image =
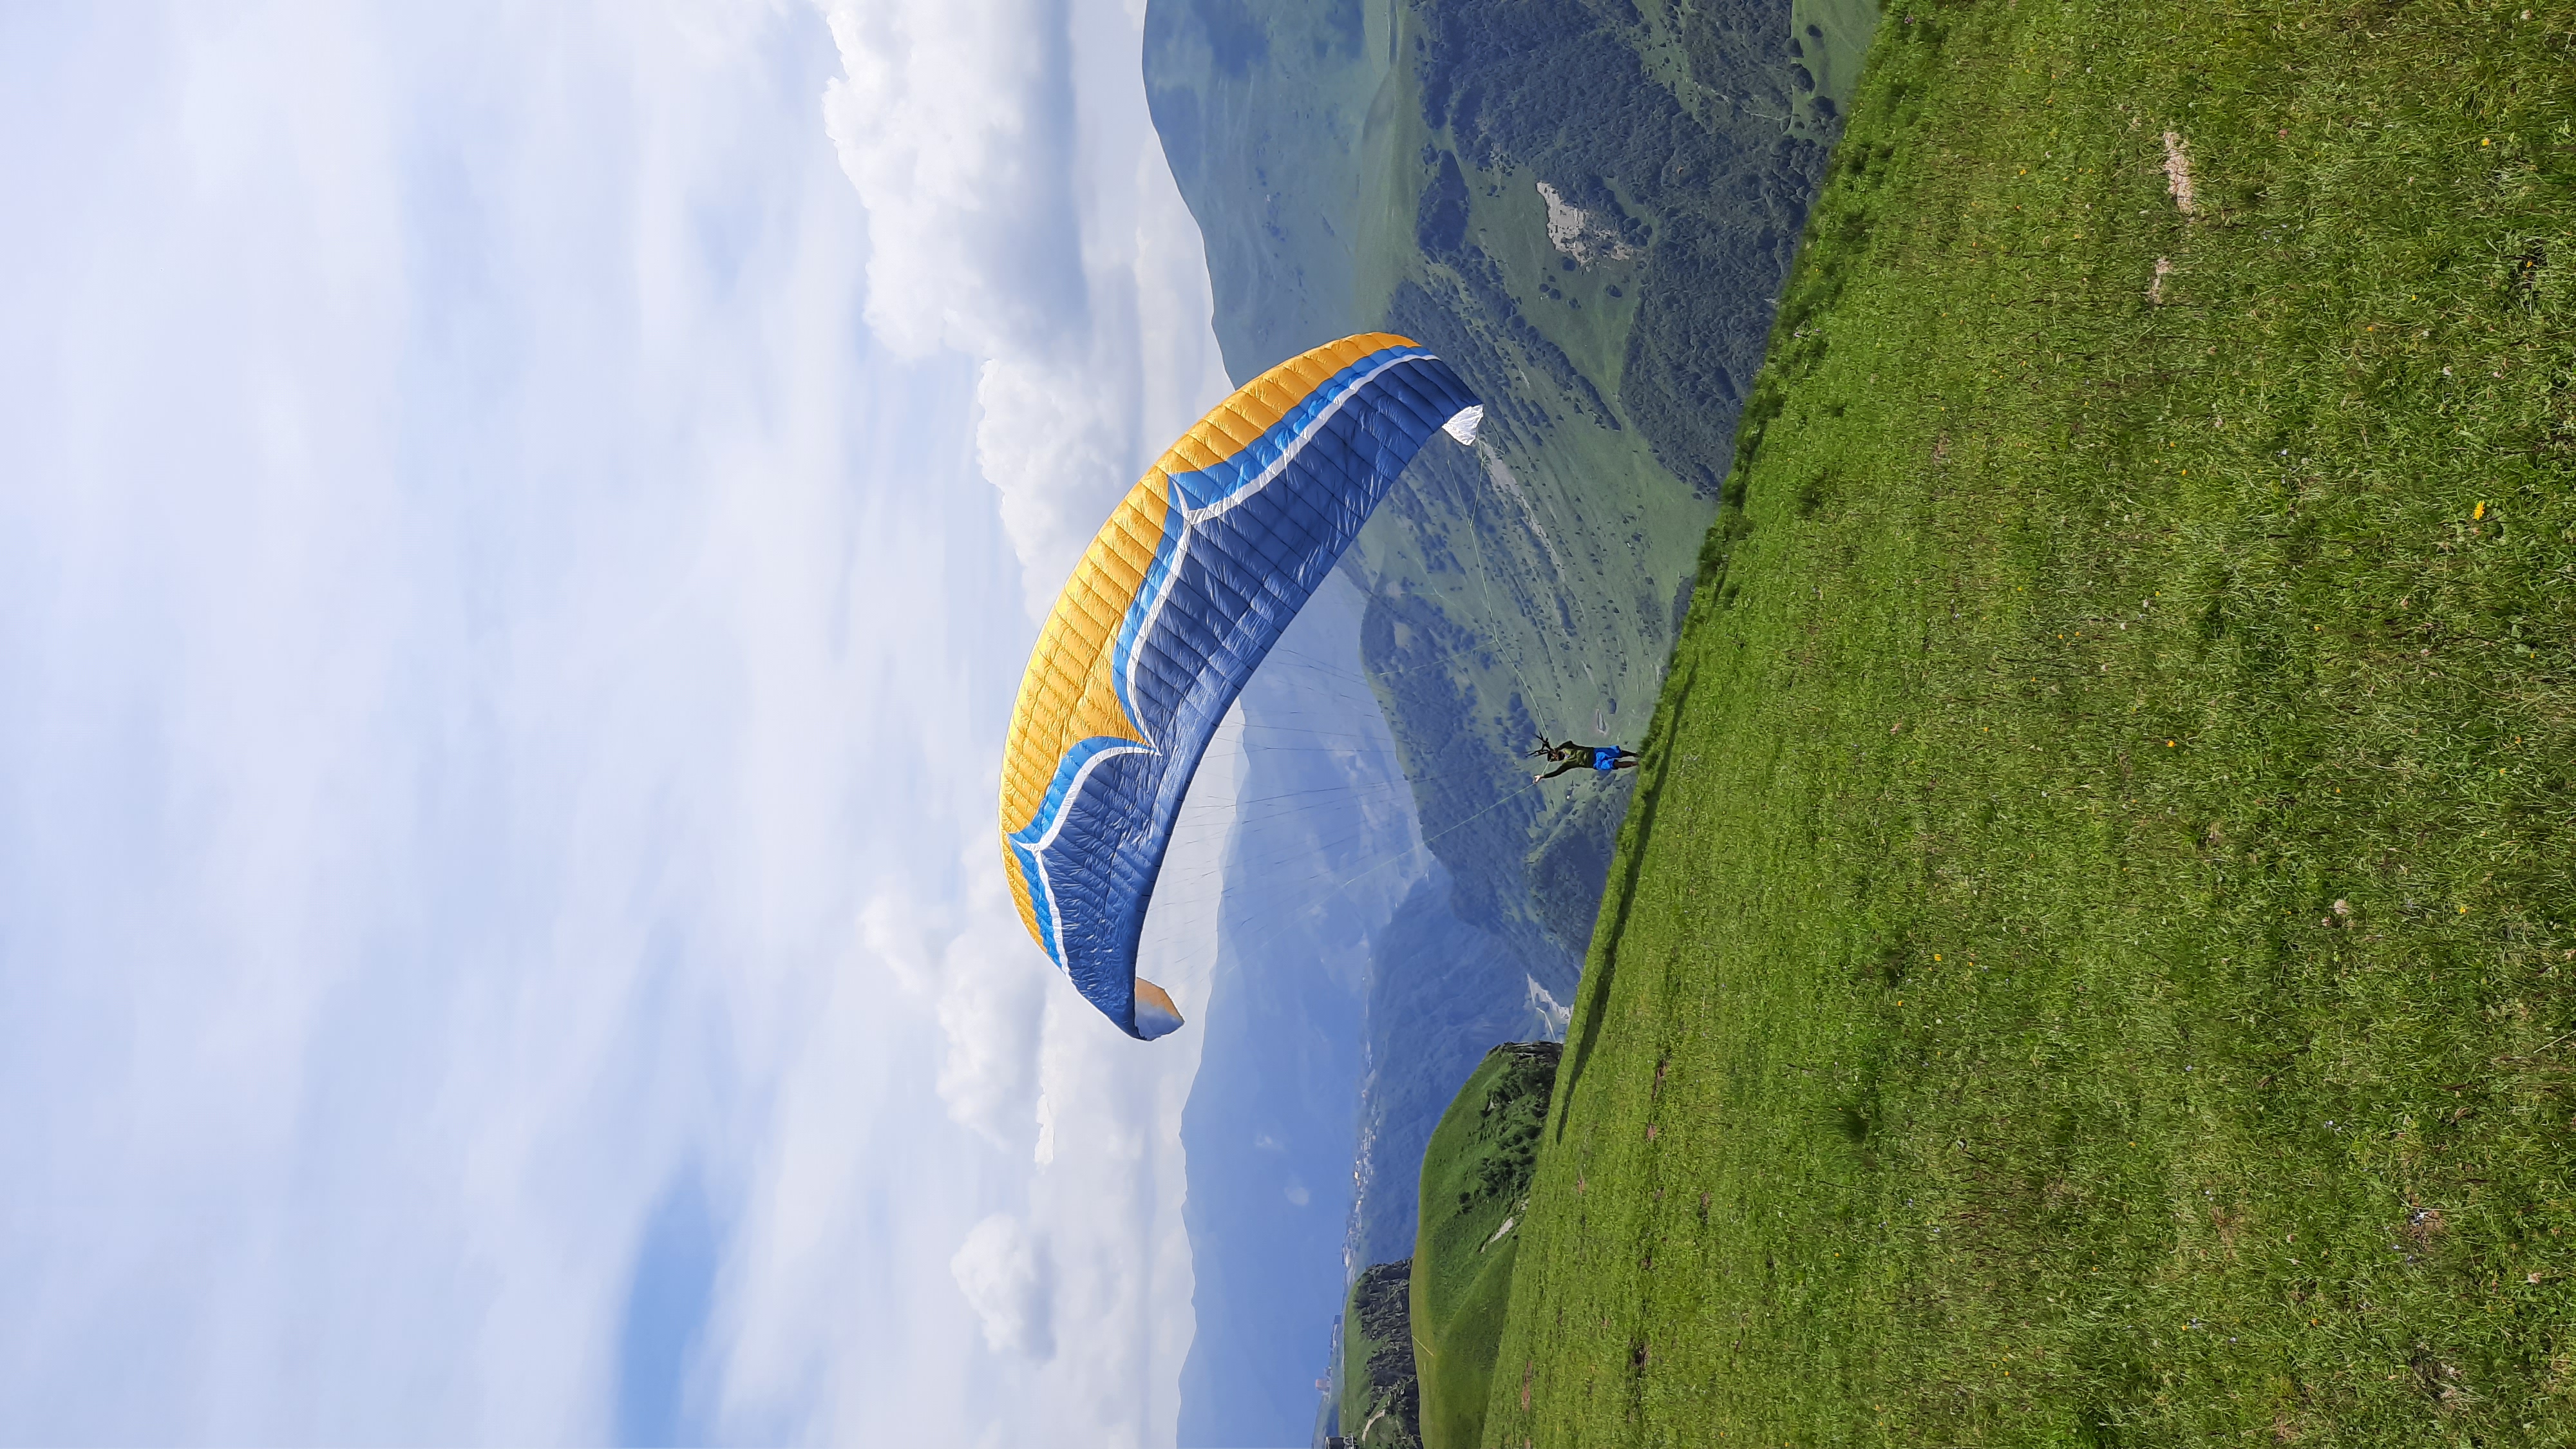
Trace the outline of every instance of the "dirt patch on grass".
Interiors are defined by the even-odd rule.
[[[2429,1252],[2446,1229],[2443,1213],[2437,1208],[2420,1208],[2409,1212],[2403,1233],[2418,1254]]]
[[[2190,162],[2182,140],[2176,132],[2167,129],[2162,137],[2165,154],[2164,169],[2169,181],[2169,190],[2180,212],[2186,215],[2195,214],[2197,209],[2196,192]],[[2158,275],[2162,276],[2167,269],[2160,263]]]
[[[2244,1231],[2247,1223],[2247,1215],[2244,1208],[2222,1205],[2211,1208],[2212,1225],[2222,1249],[2232,1253]]]

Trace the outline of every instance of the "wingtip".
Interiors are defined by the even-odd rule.
[[[1483,407],[1479,404],[1466,407],[1449,418],[1441,427],[1456,442],[1462,446],[1472,446],[1476,440],[1484,412]]]
[[[1185,1020],[1164,989],[1139,976],[1136,980],[1134,1019],[1137,1033],[1141,1039],[1150,1041],[1172,1033],[1185,1024]]]

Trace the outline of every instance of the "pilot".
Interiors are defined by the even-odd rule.
[[[1543,757],[1555,763],[1555,769],[1533,776],[1534,781],[1549,779],[1573,770],[1589,768],[1606,780],[1615,770],[1636,768],[1641,758],[1634,752],[1621,747],[1609,746],[1587,747],[1570,740],[1559,745],[1541,735],[1537,749],[1530,752],[1530,758]]]

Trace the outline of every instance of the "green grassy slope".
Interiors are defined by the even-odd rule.
[[[1411,1319],[1419,1380],[1422,1442],[1431,1446],[1475,1443],[1504,1319],[1536,1145],[1560,1054],[1556,1042],[1506,1044],[1492,1049],[1464,1084],[1435,1129],[1423,1159],[1420,1221],[1411,1284]]]
[[[1540,1162],[1482,1437],[1489,1444],[2557,1444],[2576,1441],[2576,677],[2575,126],[2569,5],[2000,3],[1901,7],[1882,32],[1780,318],[1603,907]]]
[[[1877,0],[1791,0],[1790,31],[1797,61],[1812,79],[1812,90],[1793,88],[1796,99],[1790,129],[1831,145],[1840,135],[1839,116],[1847,109],[1880,17]]]

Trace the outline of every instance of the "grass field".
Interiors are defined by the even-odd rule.
[[[1411,1278],[1410,1317],[1419,1382],[1420,1426],[1424,1444],[1474,1443],[1484,1414],[1519,1243],[1517,1228],[1526,1211],[1531,1169],[1560,1054],[1556,1043],[1541,1042],[1500,1045],[1488,1053],[1458,1092],[1432,1135],[1423,1159],[1420,1222]]]
[[[1555,1090],[1481,1438],[1492,1444],[2566,1444],[2576,1434],[2576,542],[2576,9],[2562,3],[2182,4],[2000,0],[1891,9],[1790,287],[1641,773]]]
[[[1793,130],[1830,142],[1837,134],[1835,116],[1847,109],[1880,17],[1878,0],[1790,0],[1790,31],[1800,50],[1800,61],[1815,80],[1814,95],[1799,97],[1791,123]],[[1823,97],[1835,110],[1820,115],[1814,97]]]

